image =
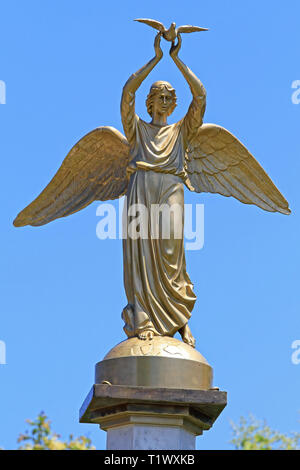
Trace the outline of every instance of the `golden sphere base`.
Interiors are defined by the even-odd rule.
[[[195,349],[176,338],[155,336],[152,340],[141,340],[135,337],[127,340],[117,345],[105,356],[104,360],[96,364],[95,373],[95,384],[108,384],[125,386],[198,390],[210,390],[212,386],[212,382],[213,372],[211,367],[203,356]]]

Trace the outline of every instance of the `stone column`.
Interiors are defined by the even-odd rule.
[[[150,425],[146,417],[142,417],[136,422],[133,421],[130,425],[124,425],[117,427],[107,428],[107,450],[195,450],[196,435],[184,429],[183,424],[180,420],[170,419],[169,426],[166,421],[163,426],[161,420],[157,420],[157,424],[154,419]],[[145,420],[145,424],[141,423]]]

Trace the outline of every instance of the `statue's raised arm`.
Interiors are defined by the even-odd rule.
[[[155,56],[145,65],[138,71],[129,78],[124,87],[121,100],[121,113],[123,128],[130,146],[133,146],[135,141],[135,94],[142,83],[161,59],[164,56],[160,46],[161,37],[161,33],[158,33],[155,38],[154,44]]]
[[[199,128],[203,123],[203,118],[206,107],[206,91],[200,80],[182,61],[178,56],[179,50],[180,52],[182,42],[181,35],[178,33],[177,37],[178,41],[176,46],[174,42],[170,50],[170,55],[189,85],[193,98],[186,116],[183,121],[183,136],[185,142],[191,141],[197,132]]]

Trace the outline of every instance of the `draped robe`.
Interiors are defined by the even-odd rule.
[[[189,321],[196,298],[193,289],[193,285],[187,273],[184,249],[184,183],[186,176],[184,167],[185,149],[189,140],[201,125],[205,108],[205,94],[194,98],[184,119],[172,125],[158,126],[144,122],[134,112],[134,95],[130,93],[123,93],[121,107],[123,127],[131,149],[131,161],[128,168],[130,180],[127,192],[127,203],[124,207],[124,216],[127,221],[127,232],[123,240],[124,282],[128,304],[123,310],[122,317],[125,323],[124,330],[128,337],[137,336],[143,331],[150,330],[156,335],[172,336]],[[141,227],[141,237],[131,238],[128,228],[132,220],[129,211],[133,204],[142,204],[148,212],[147,227]],[[162,237],[164,215],[157,219],[151,217],[151,209],[155,204],[161,207],[165,205],[183,209],[176,212],[176,216],[170,217],[170,237]]]

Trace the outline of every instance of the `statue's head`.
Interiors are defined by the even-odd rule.
[[[147,111],[152,118],[155,111],[156,112],[161,115],[166,114],[167,116],[171,115],[175,108],[177,99],[175,91],[171,84],[165,81],[158,81],[152,84],[152,85],[146,101]]]

